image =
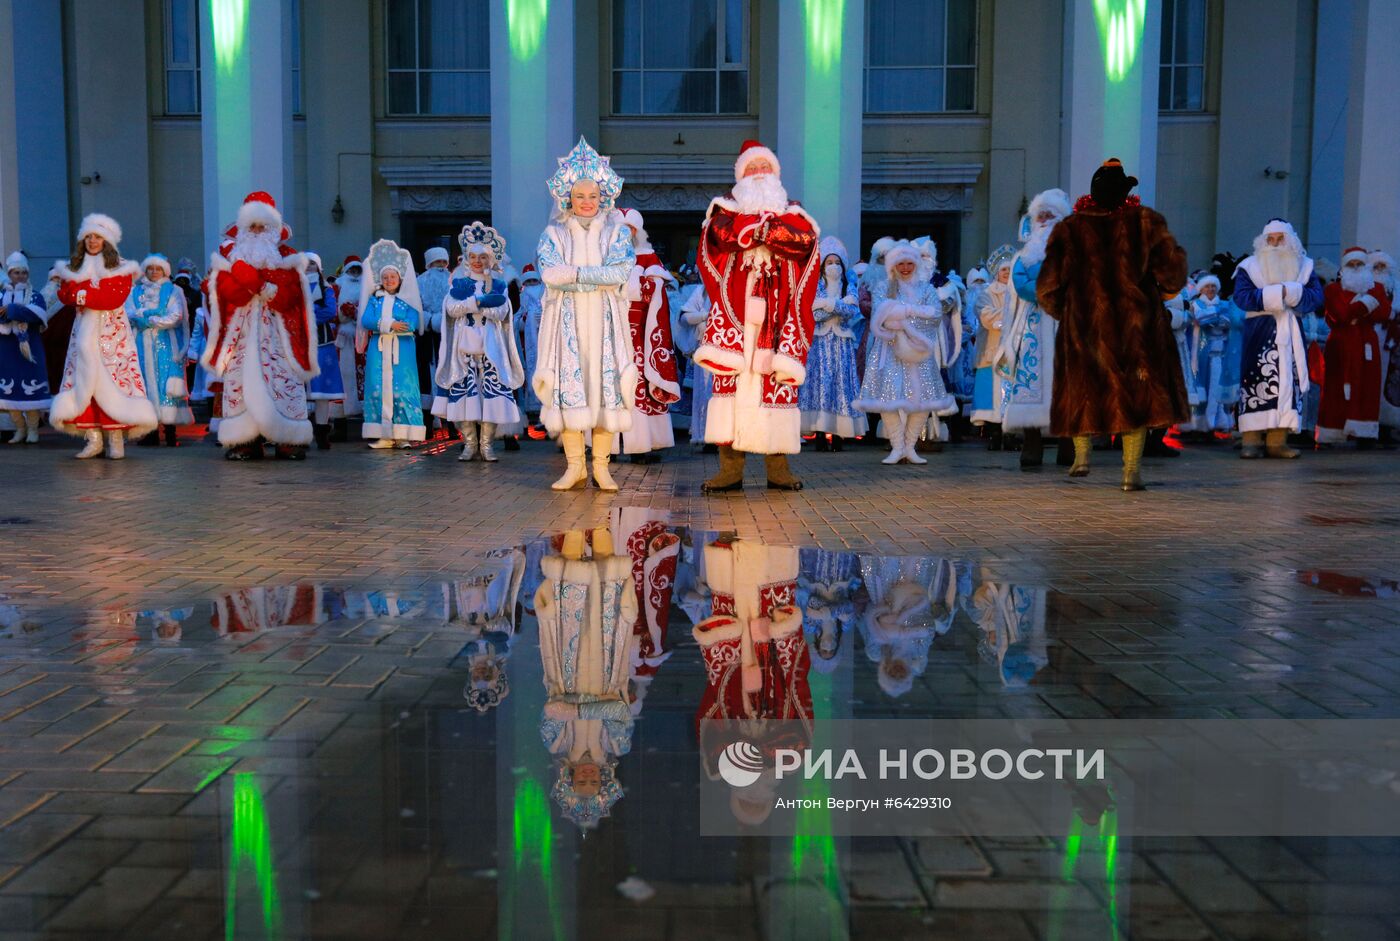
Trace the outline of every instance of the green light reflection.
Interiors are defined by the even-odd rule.
[[[552,870],[553,822],[547,793],[533,777],[521,777],[515,792],[512,821],[513,833],[512,873],[506,887],[507,897],[502,911],[500,938],[514,938],[515,892],[533,872],[538,874],[538,883],[543,889],[547,900],[548,918],[553,938],[564,938],[565,934],[555,890],[554,875]]]
[[[238,61],[243,51],[248,15],[248,0],[210,0],[209,6],[217,66],[220,71],[230,72]]]
[[[548,16],[548,0],[506,0],[507,29],[512,53],[517,60],[523,62],[532,58],[538,51],[542,43]]]
[[[282,938],[282,916],[271,837],[271,829],[262,795],[252,771],[233,774],[232,828],[226,897],[225,938],[229,941],[239,936],[237,926],[239,876],[246,866],[251,870],[260,898],[264,938],[276,940]]]
[[[1133,68],[1142,40],[1145,23],[1147,0],[1093,0],[1093,8],[1104,58],[1105,76],[1112,82],[1122,82]]]

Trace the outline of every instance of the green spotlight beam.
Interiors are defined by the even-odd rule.
[[[265,939],[276,941],[282,937],[282,914],[268,816],[254,772],[242,772],[233,774],[232,832],[226,896],[225,937],[230,941],[240,936],[237,925],[239,878],[245,867],[251,870],[259,894]]]
[[[231,72],[243,53],[248,13],[248,0],[210,0],[209,7],[213,31],[217,68],[224,72]]]
[[[512,54],[518,61],[525,62],[533,58],[542,44],[548,15],[548,0],[506,0],[507,28]]]
[[[1145,24],[1147,0],[1093,0],[1093,8],[1104,60],[1105,76],[1112,82],[1120,82],[1128,75],[1136,61],[1142,41]]]

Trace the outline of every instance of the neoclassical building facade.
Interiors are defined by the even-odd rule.
[[[0,0],[0,249],[24,248],[39,262],[68,254],[74,223],[89,211],[105,211],[123,222],[127,255],[153,250],[202,263],[244,192],[266,188],[286,208],[296,242],[334,262],[388,236],[420,252],[480,217],[504,230],[517,263],[528,260],[550,207],[543,180],[580,134],[608,153],[627,182],[622,203],[642,209],[658,246],[673,262],[690,258],[708,200],[732,184],[732,158],[743,139],[756,137],[778,150],[789,191],[856,252],[881,235],[935,234],[943,266],[964,269],[1015,235],[1019,215],[1035,192],[1058,185],[1077,195],[1104,156],[1121,157],[1198,262],[1220,249],[1244,251],[1267,218],[1292,220],[1316,256],[1336,258],[1346,244],[1400,248],[1400,5],[1387,0],[529,0]]]

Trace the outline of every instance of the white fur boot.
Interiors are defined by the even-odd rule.
[[[20,411],[10,411],[9,413],[15,425],[15,430],[8,444],[18,444],[25,443],[26,437],[26,422],[25,413]]]
[[[494,440],[496,429],[496,424],[487,422],[480,422],[480,452],[483,461],[493,463],[499,460],[494,449]]]
[[[125,442],[124,432],[120,431],[108,431],[106,434],[106,440],[107,448],[106,455],[109,460],[119,460],[124,459],[124,440]]]
[[[87,429],[84,434],[85,446],[75,457],[81,460],[94,458],[100,456],[103,450],[103,443],[102,432],[97,429]]]
[[[564,474],[550,486],[554,491],[566,491],[586,486],[588,476],[585,461],[585,449],[582,431],[564,431],[558,435],[566,456],[567,466]]]
[[[39,430],[41,422],[41,412],[38,410],[31,410],[24,414],[27,420],[27,430],[26,443],[31,444],[37,444],[39,441]]]
[[[890,443],[890,452],[881,464],[892,465],[900,463],[904,458],[904,421],[900,414],[896,413],[886,413],[882,415],[885,432]]]
[[[918,413],[908,416],[905,432],[903,456],[910,464],[925,465],[929,462],[917,454],[916,446],[927,423],[928,417],[927,413]]]

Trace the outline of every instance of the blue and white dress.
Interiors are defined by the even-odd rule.
[[[365,306],[360,324],[370,335],[366,358],[363,438],[424,441],[426,432],[422,408],[417,366],[415,334],[421,330],[421,312],[401,299],[379,289]],[[394,321],[406,323],[412,332],[396,335],[391,328]]]
[[[844,438],[859,438],[867,432],[868,424],[865,414],[854,408],[853,403],[860,391],[856,358],[863,318],[854,296],[842,293],[843,286],[824,276],[819,283],[813,308],[816,324],[808,357],[806,379],[799,391],[799,406],[802,415],[801,428],[803,434],[817,432],[831,434]]]
[[[538,339],[543,307],[544,285],[537,281],[520,287],[520,308],[517,328],[522,338],[523,363],[526,376],[532,376],[538,359]],[[540,400],[534,391],[532,383],[524,382],[517,395],[523,411],[538,414],[541,408]]]
[[[704,432],[713,386],[709,373],[694,363],[693,357],[698,347],[709,312],[710,304],[703,284],[696,284],[692,286],[678,309],[677,321],[673,324],[673,339],[680,351],[686,358],[686,380],[691,386],[691,403],[689,424],[692,444],[703,444]]]
[[[340,352],[336,342],[339,330],[338,315],[338,298],[334,287],[323,282],[312,288],[313,304],[317,335],[317,357],[320,373],[309,382],[307,398],[312,401],[327,400],[343,400],[345,395],[343,379],[340,369]]]
[[[1206,432],[1228,432],[1234,429],[1234,406],[1238,403],[1240,388],[1241,333],[1245,319],[1244,314],[1229,299],[1218,297],[1214,302],[1200,295],[1192,304],[1190,349],[1195,362],[1196,400],[1193,404],[1193,421],[1188,427],[1192,430]]]
[[[442,306],[443,315],[437,325],[441,337],[438,353],[432,414],[451,422],[483,422],[497,425],[497,433],[522,421],[513,391],[524,383],[524,370],[516,347],[511,307],[505,281],[488,275],[481,278],[470,274],[455,276]]]
[[[623,290],[636,262],[633,237],[620,212],[615,210],[586,220],[571,214],[545,228],[536,253],[546,289],[539,335],[539,356],[531,382],[542,404],[541,420],[553,437],[566,430],[619,432],[631,430],[631,408],[638,376],[632,355],[627,300]]]
[[[1003,329],[998,364],[1002,376],[1003,412],[1002,419],[1003,431],[1010,432],[1037,429],[1046,434],[1050,432],[1050,411],[1053,392],[1054,354],[1058,321],[1045,315],[1036,300],[1036,284],[1044,258],[1029,264],[1019,255],[1013,264],[1011,276],[1012,284],[1019,301],[1015,306],[1011,324]]]
[[[193,402],[210,401],[214,396],[210,385],[218,381],[203,364],[202,359],[207,342],[208,324],[206,309],[201,305],[194,314],[192,332],[186,360],[195,364],[195,370],[189,398]],[[211,419],[210,431],[217,431],[217,419]]]
[[[153,403],[160,424],[182,425],[194,423],[190,407],[185,369],[188,346],[188,319],[183,291],[169,279],[154,282],[142,277],[127,298],[127,315],[132,329],[147,397]]]
[[[51,391],[49,386],[44,345],[40,334],[49,319],[43,296],[29,284],[7,286],[0,294],[0,411],[41,411],[51,405]]]

